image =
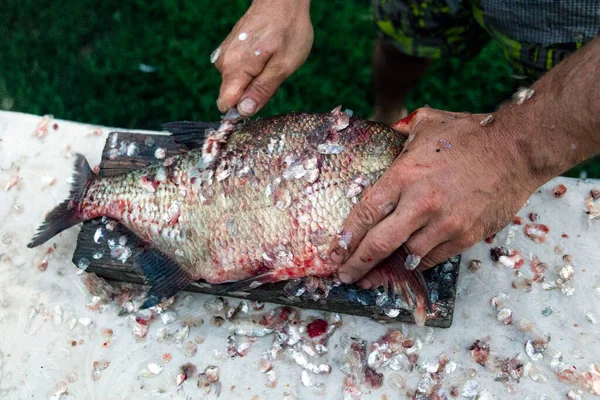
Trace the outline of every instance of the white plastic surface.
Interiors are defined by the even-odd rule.
[[[114,304],[96,312],[85,307],[90,298],[82,284],[78,270],[71,262],[78,228],[72,228],[39,248],[29,250],[26,246],[45,214],[67,196],[73,161],[69,151],[84,153],[92,166],[99,164],[101,151],[109,129],[58,120],[50,121],[48,134],[40,139],[32,135],[42,117],[0,111],[0,399],[48,398],[81,399],[200,398],[194,375],[177,387],[176,377],[182,364],[192,361],[201,373],[209,365],[220,366],[221,399],[279,399],[286,398],[305,399],[342,399],[343,374],[340,370],[341,351],[336,346],[343,332],[371,341],[377,339],[390,328],[402,329],[400,324],[384,326],[366,318],[342,316],[343,325],[328,342],[329,353],[317,360],[332,366],[330,375],[308,375],[314,382],[325,382],[325,395],[301,383],[302,369],[287,356],[274,361],[274,373],[278,380],[276,388],[267,387],[267,375],[258,371],[260,357],[273,344],[273,335],[257,338],[244,358],[215,357],[215,350],[225,351],[229,322],[220,327],[211,325],[211,314],[202,305],[211,296],[192,294],[190,306],[174,305],[177,316],[173,326],[191,320],[205,319],[202,326],[192,326],[186,343],[199,336],[205,337],[194,357],[186,357],[180,345],[156,341],[159,329],[166,325],[159,319],[152,322],[147,336],[140,340],[132,334],[133,316],[117,316]],[[446,353],[458,366],[446,379],[440,391],[448,393],[453,385],[461,392],[466,381],[475,379],[481,398],[564,399],[569,391],[579,387],[560,382],[550,367],[552,352],[560,351],[567,367],[579,372],[587,372],[591,363],[600,364],[600,221],[590,221],[585,213],[584,202],[592,188],[600,189],[600,182],[558,178],[541,188],[519,214],[523,219],[523,225],[511,225],[499,234],[492,245],[482,242],[464,254],[453,326],[449,329],[434,329],[435,340],[419,350],[419,363],[438,360],[440,353]],[[490,247],[505,245],[508,236],[513,236],[507,248],[520,250],[526,262],[520,270],[525,278],[532,278],[530,263],[534,255],[549,265],[545,282],[556,280],[565,254],[571,255],[574,271],[574,294],[568,297],[559,290],[544,290],[540,283],[533,282],[531,291],[512,288],[516,271],[491,261]],[[487,371],[475,362],[468,349],[476,339],[484,339],[488,334],[491,338],[491,353],[497,357],[513,357],[519,353],[548,378],[545,383],[535,382],[525,374],[515,386],[517,392],[511,396],[503,383],[494,381],[494,371]],[[406,392],[413,393],[423,372],[397,372],[385,367],[382,389],[370,390],[363,384],[363,399],[404,398]],[[535,243],[522,233],[530,212],[538,213],[540,222],[549,227],[548,240],[541,244]],[[545,333],[550,333],[551,339],[541,361],[532,361],[525,353],[525,343]],[[502,292],[508,295],[502,306],[511,309],[513,324],[505,325],[496,319],[497,311],[490,304],[490,299]],[[156,377],[148,378],[138,376],[153,360],[165,367]],[[93,364],[104,360],[110,362],[98,380],[92,381]],[[45,271],[39,271],[38,265],[48,248],[56,245]],[[562,182],[568,189],[564,197],[556,199],[550,190]],[[413,338],[426,336],[430,329],[406,326]],[[525,318],[533,322],[532,332],[520,332],[517,322]],[[466,265],[473,259],[482,260],[482,269],[476,272],[467,271]],[[398,390],[390,382],[399,375],[406,381],[406,389]],[[583,390],[583,398],[593,398],[592,390],[600,390],[600,379],[596,387]],[[325,314],[302,309],[302,317]],[[90,318],[82,320],[70,331],[72,318]],[[166,352],[173,356],[168,364],[161,359]],[[552,315],[542,316],[542,309],[553,308]],[[102,336],[104,329],[112,329],[113,337]],[[586,312],[599,321],[595,324],[586,318]],[[15,177],[19,182],[6,191]],[[66,392],[57,387],[62,381]],[[30,318],[33,309],[40,311]],[[214,391],[207,398],[215,399]]]

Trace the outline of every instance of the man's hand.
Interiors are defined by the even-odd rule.
[[[230,34],[213,54],[220,54],[214,62],[216,67],[222,75],[222,83],[217,103],[219,110],[224,113],[237,106],[238,112],[244,116],[251,116],[261,109],[275,93],[283,81],[302,65],[308,56],[313,42],[313,31],[309,10],[309,0],[254,0],[249,9],[234,27]]]
[[[336,245],[331,256],[333,261],[344,261],[339,270],[339,277],[345,284],[364,278],[359,284],[366,289],[379,284],[374,273],[369,280],[368,272],[402,246],[407,268],[415,267],[428,268],[470,247],[483,238],[496,232],[506,225],[538,186],[539,182],[531,178],[525,160],[521,158],[515,144],[508,139],[506,123],[493,122],[485,126],[479,125],[487,116],[446,112],[423,107],[397,123],[394,128],[410,137],[405,149],[389,169],[353,209],[344,227],[353,234],[347,251]]]
[[[362,279],[360,283],[365,289],[379,285],[378,274],[368,272],[402,245],[406,267],[428,268],[470,247],[480,240],[503,228],[523,205],[534,190],[553,177],[600,152],[600,36],[554,68],[514,101],[498,110],[491,122],[483,115],[460,114],[422,108],[397,123],[394,128],[409,136],[405,150],[355,207],[345,223],[345,231],[352,234],[347,251],[334,242],[330,255],[331,260],[341,264],[338,273],[342,282],[352,282]]]

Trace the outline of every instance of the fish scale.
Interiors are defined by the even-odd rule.
[[[335,273],[338,266],[328,260],[328,249],[339,233],[347,216],[368,187],[383,174],[402,150],[404,137],[387,126],[353,117],[338,109],[322,114],[294,113],[252,121],[238,122],[225,118],[218,129],[208,128],[203,144],[182,154],[120,176],[101,178],[93,175],[84,159],[78,155],[76,179],[69,199],[51,212],[30,246],[38,245],[60,231],[80,221],[106,216],[116,219],[149,245],[137,259],[151,287],[147,306],[171,296],[192,281],[203,279],[212,284],[253,279],[263,283],[312,276],[328,276]],[[407,282],[398,282],[405,269],[394,264],[384,275],[404,292]],[[187,138],[198,125],[196,140],[205,134],[202,123],[181,123]]]

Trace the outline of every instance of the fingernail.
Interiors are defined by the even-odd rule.
[[[240,113],[247,114],[247,115],[252,114],[256,111],[257,105],[255,101],[249,98],[245,98],[239,103],[238,108],[240,112]]]
[[[335,250],[331,252],[330,257],[331,260],[337,263],[342,263],[344,260],[344,258],[342,254],[341,254],[336,250]]]
[[[340,280],[341,281],[346,284],[352,283],[353,279],[352,278],[349,274],[344,273],[340,273],[338,276]]]

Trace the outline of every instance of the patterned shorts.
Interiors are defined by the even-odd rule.
[[[465,60],[478,53],[491,37],[499,42],[506,57],[518,72],[537,78],[600,33],[600,0],[571,0],[567,1],[545,0],[530,1],[526,0],[373,0],[376,22],[382,36],[404,53],[414,56],[435,59],[452,55]]]

